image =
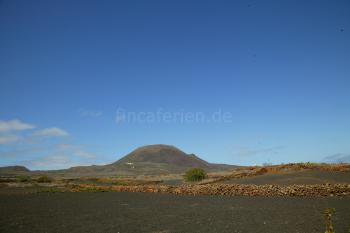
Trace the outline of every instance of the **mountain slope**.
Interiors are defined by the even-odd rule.
[[[9,166],[5,167],[0,167],[0,175],[5,175],[18,174],[22,174],[29,173],[30,171],[30,170],[23,166]]]
[[[116,162],[111,165],[117,165],[125,163],[141,163],[139,162],[157,163],[170,164],[175,166],[190,167],[196,167],[207,168],[211,165],[205,161],[200,159],[193,154],[189,155],[185,153],[177,148],[173,146],[166,145],[162,145],[154,145],[144,146],[139,148],[135,150]]]
[[[189,169],[194,167],[201,168],[207,171],[218,171],[233,168],[236,166],[220,164],[212,164],[205,161],[193,154],[187,154],[174,146],[158,144],[156,145],[151,145],[140,147],[133,151],[114,163],[105,165],[80,166],[62,170],[46,171],[53,174],[68,176],[73,176],[77,177],[82,176],[110,176],[121,175],[125,176],[146,175],[152,175],[169,174],[182,173]]]
[[[209,171],[216,171],[234,168],[235,166],[220,164],[212,164],[205,161],[193,154],[187,154],[184,152],[173,146],[160,144],[150,145],[139,147],[119,160],[111,164],[100,166],[96,166],[74,167],[67,170],[68,173],[73,174],[78,174],[82,175],[88,173],[92,175],[97,175],[101,174],[108,175],[128,175],[132,176],[137,175],[152,175],[167,174],[182,173],[191,168],[197,167]]]

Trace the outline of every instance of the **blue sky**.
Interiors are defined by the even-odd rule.
[[[350,1],[102,1],[19,1],[1,0],[0,8],[0,166],[19,164],[35,169],[55,169],[79,165],[102,164],[114,161],[139,146],[158,143],[174,145],[188,153],[193,153],[210,162],[237,164],[253,164],[310,161],[350,161]]]

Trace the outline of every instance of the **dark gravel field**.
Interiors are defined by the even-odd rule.
[[[143,193],[110,192],[106,193],[51,193],[29,194],[0,194],[0,232],[121,232],[202,232],[244,232],[281,233],[285,232],[316,233],[324,232],[325,226],[322,212],[328,207],[335,207],[337,212],[334,218],[335,229],[337,233],[347,232],[350,227],[350,198],[300,198],[230,197],[208,196],[183,196]]]
[[[257,176],[249,177],[245,177],[238,179],[233,179],[223,182],[225,183],[248,184],[255,184],[259,185],[266,184],[273,184],[285,186],[289,185],[300,184],[304,185],[305,184],[321,184],[328,183],[332,184],[341,183],[350,183],[350,173],[348,172],[325,171],[311,170],[306,170],[304,171],[300,171],[290,172],[278,174],[266,174]]]

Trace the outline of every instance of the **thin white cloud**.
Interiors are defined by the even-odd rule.
[[[32,170],[48,170],[61,169],[65,169],[76,166],[81,166],[95,164],[96,155],[83,149],[79,145],[67,144],[62,144],[55,147],[52,152],[46,156],[41,157],[30,160],[23,161],[21,164],[28,167]]]
[[[331,155],[325,157],[324,159],[323,157],[323,161],[330,163],[350,163],[350,154],[344,153],[339,153]]]
[[[5,151],[0,151],[0,157],[18,157],[27,156],[35,153],[40,153],[46,149],[42,147],[31,147],[29,148],[14,149]]]
[[[64,169],[82,164],[72,160],[70,157],[71,156],[55,154],[53,154],[46,156],[31,160],[22,162],[23,166],[27,166],[32,170],[47,170]]]
[[[93,153],[86,150],[84,146],[79,145],[67,144],[61,144],[56,148],[62,152],[68,152],[73,155],[85,159],[94,159],[97,157],[96,154]]]
[[[241,156],[248,156],[261,155],[259,154],[265,155],[269,154],[270,155],[278,154],[280,151],[286,148],[286,146],[275,146],[277,147],[261,148],[255,148],[241,147],[237,147],[235,148],[233,153],[236,155]]]
[[[63,151],[63,150],[67,150],[78,147],[75,145],[63,143],[58,145],[57,144],[57,149]]]
[[[70,163],[70,158],[66,156],[54,155],[50,156],[49,156],[34,160],[30,161],[29,164],[36,167],[46,167],[52,165],[58,166],[62,165],[66,165],[66,164]]]
[[[0,121],[0,132],[16,131],[32,129],[36,127],[35,126],[31,124],[26,123],[16,119],[12,120],[6,121]]]
[[[63,129],[56,127],[52,127],[41,129],[36,129],[28,134],[21,130],[28,130],[36,128],[35,126],[15,119],[16,120],[0,121],[0,146],[5,145],[7,146],[0,149],[0,158],[13,158],[16,162],[13,163],[17,164],[27,166],[31,169],[47,170],[68,168],[74,166],[96,164],[98,156],[83,145],[71,144],[64,144],[52,145],[52,141],[40,140],[45,138],[60,137],[64,137],[69,136],[69,133]],[[89,114],[91,113],[84,113],[90,116],[98,116],[102,114],[97,112]],[[18,160],[22,158],[28,158],[24,160]],[[0,167],[2,163],[0,160]]]
[[[65,130],[55,127],[51,127],[53,128],[48,128],[40,130],[37,131],[33,133],[33,136],[46,137],[62,137],[70,135]]]
[[[78,148],[75,152],[76,155],[82,158],[91,159],[97,158],[95,157],[97,156],[93,153],[89,152],[79,149]]]
[[[16,142],[20,140],[22,138],[20,137],[19,136],[10,134],[11,135],[0,135],[0,144],[8,144]]]

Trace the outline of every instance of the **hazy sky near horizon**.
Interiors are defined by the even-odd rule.
[[[237,164],[283,163],[305,161],[350,161],[350,2],[346,0],[292,1],[130,1],[40,1],[0,0],[0,166],[19,164],[34,169],[54,169],[80,165],[103,164],[115,161],[139,146],[150,144],[172,144],[188,153],[193,153],[210,162]]]

